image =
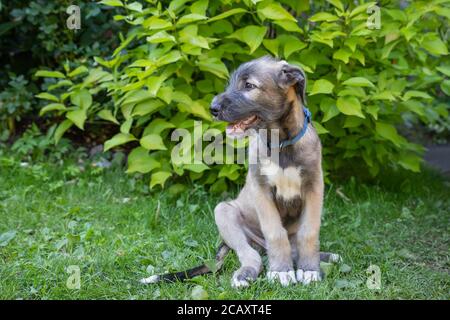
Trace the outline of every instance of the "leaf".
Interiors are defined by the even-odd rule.
[[[425,92],[421,91],[412,90],[408,91],[403,95],[403,100],[406,101],[412,98],[420,98],[429,99],[433,99],[430,95]]]
[[[447,55],[448,51],[447,47],[437,34],[429,33],[427,33],[423,38],[421,42],[421,46],[426,50],[431,53],[435,55]]]
[[[365,118],[361,110],[361,106],[359,101],[356,97],[350,96],[342,96],[344,97],[339,97],[337,100],[336,105],[340,112],[341,112],[347,115],[354,115],[363,118]]]
[[[264,39],[263,42],[264,47],[271,53],[275,56],[278,57],[278,53],[279,43],[278,39]]]
[[[208,22],[213,22],[215,21],[224,19],[232,15],[236,15],[235,14],[247,12],[245,9],[241,8],[235,8],[222,13],[216,16],[209,19],[208,18]]]
[[[0,247],[6,247],[15,237],[17,233],[15,230],[10,230],[0,235]]]
[[[157,60],[156,64],[159,66],[165,65],[168,64],[173,63],[181,59],[182,57],[179,51],[175,50],[174,50],[167,54],[166,54]]]
[[[349,265],[345,264],[342,264],[339,269],[340,272],[343,273],[349,273],[352,269]]]
[[[172,24],[171,22],[160,18],[156,16],[153,16],[143,21],[142,26],[151,30],[155,30],[168,28],[172,26]]]
[[[71,78],[84,73],[88,72],[88,68],[84,66],[80,66],[78,67],[74,70],[69,73],[68,76],[71,77]]]
[[[392,50],[399,42],[400,41],[395,41],[388,44],[389,45],[384,46],[381,52],[381,59],[383,60],[388,58]]]
[[[46,92],[42,92],[44,93],[37,94],[36,97],[40,99],[48,100],[50,101],[59,102],[59,98],[54,95],[51,94]]]
[[[195,300],[207,300],[209,297],[208,293],[202,286],[198,285],[196,285],[192,290],[191,294],[191,298]]]
[[[120,124],[119,123],[112,113],[111,110],[106,109],[102,109],[97,115],[102,119],[112,122],[116,124]]]
[[[129,132],[131,128],[133,122],[133,118],[130,118],[124,122],[120,127],[120,132],[124,133],[125,134],[129,134]]]
[[[35,73],[36,78],[37,77],[41,77],[56,78],[65,78],[65,76],[63,73],[56,71],[55,71],[40,70]]]
[[[188,41],[183,41],[187,43],[188,43],[194,47],[204,48],[205,49],[209,49],[209,45],[208,40],[204,37],[196,35],[195,36],[191,36],[186,39]]]
[[[210,192],[213,194],[221,194],[227,191],[227,184],[224,178],[220,178],[212,184],[210,188]]]
[[[308,20],[312,22],[316,22],[325,21],[330,22],[335,21],[340,19],[336,16],[326,12],[320,12],[316,14],[315,14],[308,19]]]
[[[202,163],[198,164],[186,164],[183,166],[183,170],[184,169],[195,172],[196,173],[200,173],[204,171],[209,169],[209,168],[206,164]]]
[[[413,153],[406,153],[406,152],[401,154],[398,160],[398,163],[404,168],[411,171],[416,172],[420,172],[420,170],[421,158],[415,154]]]
[[[176,42],[176,41],[175,37],[169,34],[165,31],[159,31],[153,35],[146,38],[146,41],[150,43],[157,43],[172,42]]]
[[[356,286],[356,284],[355,283],[345,279],[337,279],[335,283],[334,287],[340,289],[351,288],[355,288]]]
[[[313,84],[312,91],[311,89],[310,95],[321,94],[331,94],[333,90],[334,86],[334,84],[329,81],[325,79],[320,79],[316,81]]]
[[[167,150],[166,146],[164,144],[160,135],[156,134],[150,134],[148,135],[143,137],[140,141],[141,146],[147,149],[148,150]]]
[[[333,59],[338,60],[340,60],[347,64],[349,61],[350,56],[352,56],[352,52],[348,50],[345,48],[341,48],[333,53]]]
[[[320,122],[313,121],[313,125],[319,135],[321,134],[325,134],[330,132],[319,123]]]
[[[194,13],[190,13],[192,14],[188,14],[182,17],[178,20],[177,25],[180,25],[190,23],[196,21],[202,20],[206,20],[207,18],[206,16]]]
[[[351,57],[358,60],[364,67],[365,65],[365,57],[363,53],[360,51],[358,50],[354,52]]]
[[[348,79],[342,83],[343,85],[361,87],[375,87],[375,86],[372,82],[367,79],[363,77],[353,77]]]
[[[384,100],[395,101],[396,99],[392,92],[388,91],[384,91],[377,93],[371,96],[371,99],[374,100]]]
[[[197,64],[200,70],[210,72],[221,78],[226,79],[228,78],[229,74],[228,70],[223,62],[218,58],[207,58],[209,59],[199,60]]]
[[[378,116],[379,106],[375,105],[370,105],[366,107],[367,113],[368,113],[376,120],[378,120]]]
[[[360,126],[364,121],[365,120],[359,117],[353,116],[347,116],[344,123],[343,128],[352,128]]]
[[[354,9],[352,11],[349,16],[349,18],[352,18],[362,13],[367,11],[368,8],[373,6],[377,4],[376,2],[369,2],[358,6]]]
[[[42,116],[46,113],[52,111],[59,111],[66,110],[66,106],[60,103],[52,103],[47,105],[40,110],[39,115]]]
[[[328,2],[334,6],[338,9],[343,12],[344,11],[344,7],[341,1],[339,0],[327,0],[327,2]]]
[[[122,2],[123,1],[117,0],[103,0],[99,2],[99,3],[109,6],[118,7],[122,7],[124,6]]]
[[[283,8],[281,4],[276,2],[262,2],[262,3],[258,5],[257,10],[258,13],[263,15],[265,17],[272,20],[286,20],[290,21],[297,22],[297,21],[287,10]]]
[[[196,1],[191,5],[190,10],[193,13],[204,15],[205,15],[207,9],[209,4],[209,0],[200,0]]]
[[[159,100],[157,99],[153,99],[151,100],[147,100],[140,103],[136,105],[137,106],[133,109],[132,116],[144,116],[152,113],[165,105]]]
[[[398,254],[397,252],[398,256],[405,259],[412,260],[416,259],[416,256],[409,251],[408,249],[404,248],[400,250],[399,249]]]
[[[233,165],[224,165],[219,172],[218,177],[225,177],[233,181],[237,180],[240,176],[239,172],[240,166],[235,164],[231,164]]]
[[[164,81],[164,78],[160,76],[152,76],[148,78],[147,77],[146,84],[150,95],[155,96],[156,96],[160,88]]]
[[[198,100],[188,104],[186,103],[179,103],[178,108],[183,112],[187,112],[193,114],[202,118],[209,121],[211,120],[211,116],[202,103],[199,103],[203,101],[202,100]]]
[[[149,155],[148,150],[142,147],[138,147],[133,149],[129,155],[128,160],[128,168],[126,172],[127,173],[139,172],[142,173],[148,173],[154,169],[162,167],[159,162]]]
[[[284,56],[287,60],[291,54],[295,52],[297,52],[307,47],[307,44],[299,40],[295,40],[297,41],[288,41],[285,43],[284,50]]]
[[[327,97],[327,98],[322,99],[320,105],[320,109],[323,111],[324,115],[323,120],[322,118],[322,123],[324,123],[329,120],[336,116],[340,113],[336,106],[336,101],[332,99]]]
[[[167,179],[172,176],[172,173],[165,171],[158,171],[160,172],[153,173],[151,177],[150,185],[150,189],[157,185],[161,185],[161,187],[164,187],[164,185]]]
[[[123,105],[128,104],[136,104],[143,101],[153,98],[153,95],[147,90],[141,89],[143,90],[133,91],[123,100],[121,104]]]
[[[399,146],[404,142],[404,138],[398,135],[396,128],[392,125],[387,123],[380,122],[376,122],[376,127],[375,127],[377,134],[383,138],[392,142],[397,146]]]
[[[143,7],[141,3],[137,2],[133,2],[131,3],[126,5],[126,8],[130,10],[138,12],[142,12]]]
[[[171,3],[170,4],[168,8],[171,11],[176,12],[180,9],[184,7],[185,3],[189,1],[187,0],[173,0],[169,2]]]
[[[128,142],[138,140],[131,134],[118,133],[113,137],[105,142],[104,147],[104,151],[106,151],[117,146],[124,144]]]
[[[450,66],[443,65],[435,68],[439,71],[448,77],[450,77]]]
[[[66,119],[58,125],[57,129],[55,131],[54,136],[55,144],[59,144],[58,143],[65,132],[71,127],[72,127],[73,123],[71,120],[67,119]]]
[[[448,96],[450,96],[450,80],[446,80],[442,82],[440,86],[441,90]]]
[[[72,103],[73,104],[81,108],[82,109],[88,109],[92,104],[92,96],[87,89],[82,89],[71,94],[70,99]]]
[[[240,29],[236,31],[228,37],[237,39],[242,42],[246,43],[250,49],[250,54],[254,52],[258,48],[262,42],[266,33],[267,28],[263,26],[258,26],[252,25]]]
[[[161,134],[164,130],[175,127],[175,125],[161,118],[157,118],[152,121],[145,129],[143,135],[144,136],[151,134]]]
[[[301,29],[300,28],[296,22],[288,20],[276,20],[273,22],[277,25],[278,25],[287,31],[294,32],[303,33],[303,30]]]
[[[72,121],[76,126],[82,130],[84,130],[84,124],[87,118],[86,111],[87,110],[79,109],[77,110],[71,111],[66,113],[66,118]]]

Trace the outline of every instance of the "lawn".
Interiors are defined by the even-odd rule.
[[[0,299],[190,299],[194,287],[201,286],[211,299],[450,299],[449,253],[450,183],[436,173],[429,171],[415,175],[400,172],[385,174],[377,185],[366,185],[353,178],[327,186],[321,233],[321,249],[341,254],[345,263],[333,266],[326,265],[327,277],[321,283],[308,286],[298,285],[286,288],[267,282],[263,276],[247,290],[234,290],[230,285],[230,277],[239,264],[234,254],[228,256],[223,270],[216,274],[196,278],[190,282],[147,286],[139,284],[138,279],[153,273],[188,268],[214,257],[219,240],[213,217],[213,207],[223,196],[212,196],[202,187],[193,185],[181,194],[172,195],[167,192],[149,191],[146,184],[123,173],[121,168],[103,169],[86,166],[81,170],[75,163],[26,165],[9,157],[0,157]],[[367,270],[372,264],[380,268],[381,289],[369,289],[366,284],[368,276]],[[72,265],[80,267],[81,289],[70,289],[65,285],[70,275],[66,269]]]

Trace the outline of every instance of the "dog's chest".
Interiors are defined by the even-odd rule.
[[[287,202],[301,196],[301,187],[302,183],[301,174],[301,167],[289,166],[285,168],[280,167],[279,165],[271,161],[267,161],[262,163],[260,169],[260,174],[264,176],[268,185],[275,189],[276,197],[281,198]]]

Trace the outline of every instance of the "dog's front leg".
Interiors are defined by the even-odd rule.
[[[296,280],[291,253],[291,248],[286,229],[283,227],[280,216],[275,204],[272,200],[268,192],[260,192],[258,197],[255,200],[256,210],[263,235],[265,239],[269,262],[269,270],[267,276],[270,281],[279,281],[281,285],[286,286],[292,283],[296,283]]]
[[[316,188],[308,191],[305,197],[305,207],[300,219],[300,226],[297,235],[298,260],[297,263],[297,281],[304,284],[308,284],[313,281],[317,281],[321,280],[320,275],[320,263],[319,240],[320,227],[323,198],[323,185],[319,184]]]

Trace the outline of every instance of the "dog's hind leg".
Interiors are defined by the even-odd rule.
[[[219,230],[219,232],[224,242],[235,251],[242,266],[238,270],[234,272],[232,279],[232,287],[245,287],[249,285],[249,282],[255,280],[261,271],[262,269],[262,262],[259,254],[250,244],[245,233],[242,218],[239,209],[233,201],[229,202],[222,202],[217,205],[215,209],[215,220]]]

